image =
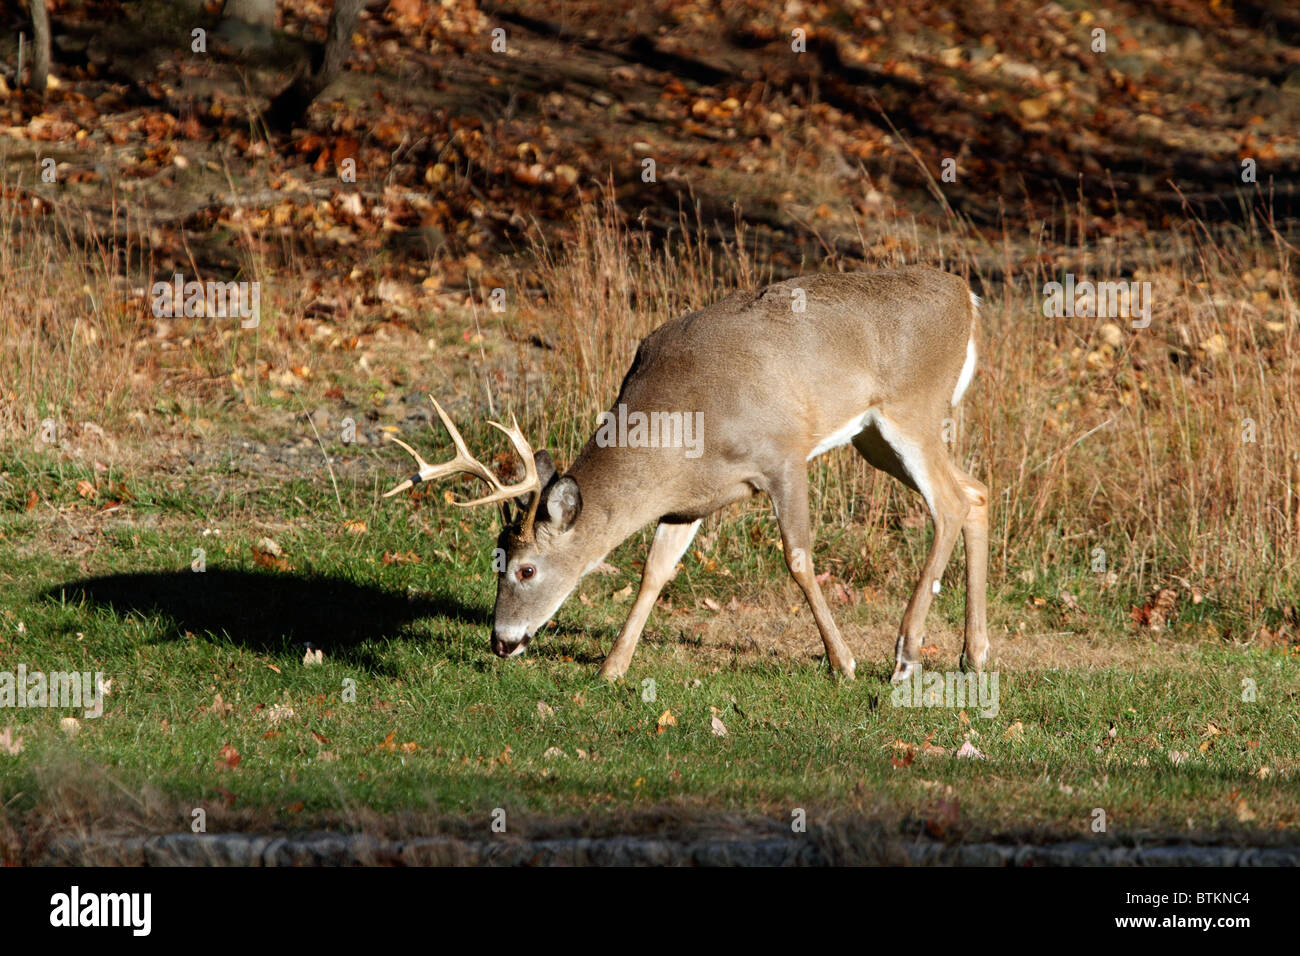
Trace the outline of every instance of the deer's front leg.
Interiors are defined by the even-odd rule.
[[[855,661],[839,632],[817,582],[811,558],[812,540],[808,501],[807,466],[799,461],[789,469],[783,481],[769,490],[782,536],[787,566],[806,597],[824,642],[830,666],[848,680],[854,679]]]
[[[675,576],[677,564],[689,545],[702,522],[698,520],[689,524],[659,522],[648,553],[639,591],[632,609],[609,654],[599,670],[599,676],[612,680],[621,678],[626,672],[646,622],[661,590]]]

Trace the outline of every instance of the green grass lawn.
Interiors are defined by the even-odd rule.
[[[205,809],[209,832],[245,827],[365,826],[379,814],[413,814],[422,828],[488,829],[498,807],[513,829],[578,815],[594,830],[613,830],[637,816],[665,812],[685,818],[735,814],[787,822],[801,808],[811,823],[852,814],[949,840],[1020,834],[1120,839],[1175,833],[1258,840],[1293,839],[1299,825],[1300,675],[1294,655],[1243,648],[1201,636],[1134,651],[1142,635],[993,633],[998,713],[984,718],[976,707],[896,707],[886,677],[902,593],[835,611],[860,661],[856,683],[828,676],[810,617],[785,579],[779,556],[732,555],[724,575],[690,557],[652,620],[626,681],[608,686],[593,675],[628,606],[644,542],[635,539],[610,558],[618,574],[590,577],[521,659],[499,661],[489,653],[491,515],[448,509],[438,488],[414,500],[381,501],[370,485],[331,481],[249,482],[209,475],[125,480],[121,507],[105,512],[114,476],[85,498],[76,489],[83,475],[49,457],[6,457],[0,537],[0,671],[100,671],[112,683],[99,719],[74,709],[0,708],[14,754],[0,747],[0,816],[16,828],[54,819],[95,827],[189,830],[194,809]],[[931,611],[939,671],[955,667],[961,588],[951,587]],[[251,547],[266,536],[283,547],[280,567],[258,564]],[[992,618],[1008,622],[1013,591],[999,591]],[[798,628],[780,647],[744,636]],[[702,606],[709,594],[722,604],[739,595],[737,611]],[[323,651],[321,664],[303,663],[308,641]],[[205,551],[206,571],[191,570],[196,547]],[[983,759],[955,756],[967,741]],[[948,577],[960,581],[960,553]],[[912,533],[918,551],[929,530]],[[1100,809],[1107,831],[1093,832]]]

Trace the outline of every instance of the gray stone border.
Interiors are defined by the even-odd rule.
[[[387,840],[362,835],[321,833],[292,836],[178,833],[144,837],[55,839],[36,862],[43,865],[346,866],[371,865],[408,866],[780,866],[871,865],[1035,867],[1215,867],[1300,866],[1300,846],[1266,847],[1187,845],[1113,846],[1077,841],[1043,845],[984,843],[949,845],[927,841],[875,841],[853,848],[836,839],[833,849],[812,835],[740,839],[705,838],[676,840],[663,837],[628,836],[526,840],[506,837],[478,840],[442,836]]]

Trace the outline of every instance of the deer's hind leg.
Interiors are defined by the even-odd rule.
[[[866,428],[853,439],[854,446],[875,467],[891,475],[923,496],[931,513],[935,528],[933,540],[919,580],[907,605],[899,631],[895,652],[896,665],[891,681],[909,680],[918,663],[926,616],[954,547],[959,532],[964,528],[971,506],[941,438],[939,422],[914,422],[878,411],[870,419]]]
[[[969,510],[963,524],[966,566],[966,596],[965,639],[962,660],[963,667],[980,670],[986,661],[989,649],[987,621],[988,522],[989,518],[989,489],[981,482],[962,472],[958,472],[958,481],[969,504]]]

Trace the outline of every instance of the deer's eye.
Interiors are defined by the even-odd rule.
[[[519,567],[516,573],[519,580],[528,580],[534,577],[536,573],[536,567],[530,564],[526,564]]]

